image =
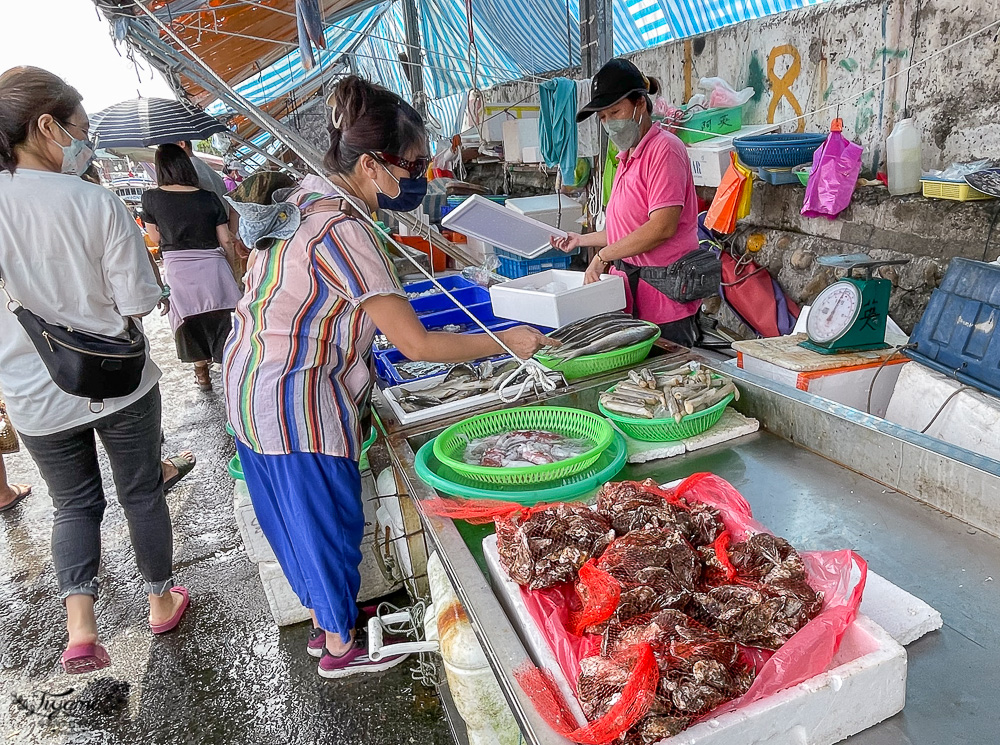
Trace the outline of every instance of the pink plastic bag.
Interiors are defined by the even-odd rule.
[[[855,619],[864,589],[867,573],[867,563],[853,551],[801,552],[810,586],[824,593],[823,610],[775,652],[744,646],[744,658],[755,666],[757,674],[753,684],[746,694],[709,712],[707,718],[740,708],[776,692],[796,685],[825,671],[829,666],[848,628]],[[582,606],[571,582],[538,591],[520,590],[530,614],[552,650],[565,678],[575,687],[582,659],[600,653],[601,636],[591,634],[577,635],[571,633],[571,614]],[[691,502],[702,502],[717,508],[733,542],[742,541],[751,534],[770,531],[753,519],[751,508],[742,495],[724,479],[709,473],[693,474],[676,487],[675,494]]]
[[[813,164],[806,188],[804,202],[801,214],[807,217],[816,217],[823,216],[833,219],[843,211],[849,204],[853,195],[861,168],[862,147],[846,139],[840,130],[833,130],[824,143],[814,154]]]

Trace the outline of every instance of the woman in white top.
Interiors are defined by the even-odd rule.
[[[69,642],[61,663],[69,674],[107,667],[109,656],[99,642],[94,607],[97,596],[101,546],[100,527],[106,502],[99,468],[95,435],[100,437],[110,461],[119,499],[128,520],[132,545],[150,605],[150,623],[155,634],[175,627],[188,603],[187,590],[172,582],[172,533],[160,457],[161,433],[159,370],[148,357],[140,386],[131,396],[107,400],[99,413],[92,412],[88,400],[66,393],[53,382],[33,344],[0,294],[0,381],[10,418],[46,483],[55,508],[52,533],[53,560],[68,618]],[[127,317],[143,317],[162,299],[141,233],[122,202],[110,191],[79,178],[93,159],[94,145],[89,142],[89,122],[77,91],[57,77],[39,68],[19,67],[0,74],[0,275],[10,296],[48,322],[105,335],[123,335]]]

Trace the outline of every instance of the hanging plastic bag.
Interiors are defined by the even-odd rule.
[[[725,80],[719,77],[701,78],[699,84],[700,89],[708,91],[707,108],[730,108],[743,105],[752,98],[755,92],[754,88],[750,87],[737,91]]]
[[[838,119],[832,123],[830,134],[825,142],[814,154],[812,170],[806,188],[804,202],[801,214],[807,217],[817,217],[824,216],[833,220],[849,205],[855,189],[860,171],[863,148],[845,138],[842,133],[842,121]]]
[[[753,187],[753,171],[742,163],[736,158],[733,163],[739,173],[744,176],[745,180],[740,192],[740,197],[737,209],[736,216],[737,220],[742,219],[748,216],[750,212]]]
[[[743,189],[747,178],[737,167],[737,161],[735,153],[731,153],[731,164],[724,175],[718,188],[705,220],[706,227],[719,233],[728,234],[732,233],[735,229],[737,214]]]

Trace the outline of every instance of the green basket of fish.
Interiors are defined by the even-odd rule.
[[[457,473],[480,483],[502,485],[521,485],[538,484],[570,477],[590,467],[614,441],[615,431],[606,420],[593,413],[576,409],[552,407],[531,407],[499,410],[471,417],[448,428],[434,440],[433,454],[442,464]]]
[[[561,342],[561,346],[550,347],[534,356],[539,363],[548,368],[562,373],[567,380],[577,379],[640,363],[647,357],[653,345],[660,336],[660,329],[654,324],[637,320],[623,313],[616,312],[578,321],[553,332],[548,336]]]
[[[734,400],[735,394],[731,392],[719,402],[703,410],[684,416],[678,421],[672,417],[653,419],[628,417],[610,411],[599,401],[598,406],[601,413],[613,422],[625,434],[634,439],[649,442],[663,442],[676,441],[696,436],[708,430],[720,421],[726,407]],[[613,386],[607,393],[613,393],[618,386]]]

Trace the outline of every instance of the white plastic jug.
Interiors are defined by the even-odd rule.
[[[898,122],[887,139],[887,170],[889,191],[893,196],[913,193],[920,191],[921,165],[921,139],[911,117]]]

